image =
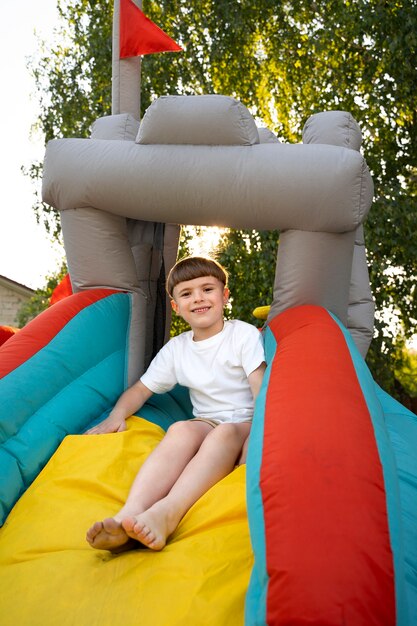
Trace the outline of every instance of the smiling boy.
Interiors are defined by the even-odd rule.
[[[265,368],[263,345],[261,335],[255,327],[238,320],[224,321],[223,310],[228,301],[227,272],[216,261],[202,257],[189,257],[178,262],[168,275],[167,288],[174,311],[190,325],[191,330],[171,339],[159,352],[139,381],[122,394],[108,418],[86,433],[93,434],[119,432],[126,429],[125,420],[142,406],[153,393],[165,393],[178,384],[189,387],[194,419],[174,423],[161,441],[142,466],[134,481],[125,504],[115,516],[96,523],[87,531],[87,540],[93,548],[119,551],[137,546],[139,542],[154,550],[161,550],[187,511],[212,486],[232,471],[238,461],[243,462],[242,452],[249,435],[254,407],[254,400],[259,392]]]

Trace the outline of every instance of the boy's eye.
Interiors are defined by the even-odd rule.
[[[208,287],[203,290],[206,292],[210,292],[214,289],[212,287]]]

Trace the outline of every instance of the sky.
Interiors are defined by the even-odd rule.
[[[47,276],[59,268],[63,255],[61,247],[51,243],[44,228],[37,224],[32,207],[34,200],[34,187],[30,180],[21,171],[22,166],[29,167],[34,160],[43,160],[44,142],[41,133],[31,137],[31,126],[36,120],[39,110],[36,100],[34,83],[26,66],[28,57],[34,54],[38,46],[35,32],[45,40],[51,40],[54,28],[58,23],[56,0],[10,0],[2,3],[2,19],[0,23],[0,74],[2,84],[0,102],[0,185],[1,193],[0,216],[0,275],[35,289],[45,285]]]

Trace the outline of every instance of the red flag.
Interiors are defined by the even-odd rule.
[[[73,293],[69,274],[66,274],[62,280],[58,284],[53,291],[50,300],[50,306],[70,295]]]
[[[120,58],[130,57],[167,51],[182,51],[181,47],[162,30],[148,18],[144,14],[132,0],[120,0]]]

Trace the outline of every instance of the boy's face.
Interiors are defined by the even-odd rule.
[[[173,310],[185,320],[191,327],[194,333],[194,339],[197,340],[208,338],[221,331],[223,327],[223,309],[229,298],[229,290],[224,287],[223,283],[214,277],[209,276],[207,277],[201,277],[187,281],[180,282],[174,288],[171,302]]]

